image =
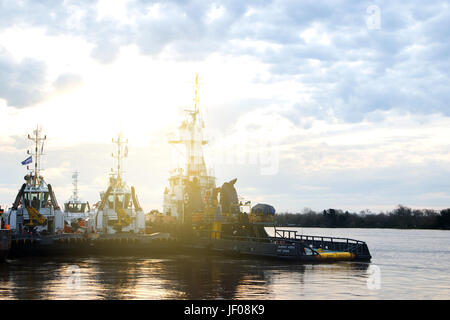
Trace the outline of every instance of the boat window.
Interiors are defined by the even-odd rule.
[[[108,197],[108,206],[109,208],[113,208],[114,206],[114,195],[112,194],[111,193]]]
[[[304,247],[304,255],[313,255],[313,251],[309,248],[308,247]]]
[[[67,203],[66,206],[66,211],[73,213],[81,213],[85,211],[85,208],[86,204],[84,203]]]
[[[131,195],[132,194],[128,193],[126,195],[125,193],[124,208],[124,209],[128,209],[130,206],[130,201]]]
[[[31,193],[30,194],[31,206],[37,210],[39,211],[42,198],[40,193],[33,192]]]
[[[24,204],[27,208],[28,207],[30,206],[31,196],[29,192],[25,192],[24,194],[24,198],[25,202]]]
[[[124,200],[124,195],[122,194],[116,194],[115,205],[116,208],[120,208],[123,209],[124,205],[123,206]]]
[[[49,194],[48,192],[45,192],[41,193],[41,207],[43,207],[43,208],[47,207],[47,203],[49,199]]]

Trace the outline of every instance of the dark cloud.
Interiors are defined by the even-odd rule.
[[[20,62],[16,62],[6,55],[0,54],[0,98],[5,99],[8,105],[20,108],[35,104],[43,98],[44,94],[42,86],[44,84],[46,68],[43,62],[28,58]]]
[[[26,58],[19,62],[14,61],[9,55],[3,54],[0,50],[0,98],[6,100],[7,106],[18,108],[24,108],[32,106],[45,100],[52,92],[44,88],[47,74],[46,65],[43,61],[35,60],[36,59]],[[82,84],[82,79],[79,75],[66,73],[58,76],[53,83],[53,90],[60,91],[64,91],[76,88]]]

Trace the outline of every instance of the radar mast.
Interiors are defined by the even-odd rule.
[[[184,222],[186,215],[191,216],[192,206],[188,204],[193,203],[189,193],[192,188],[198,190],[198,194],[205,208],[210,208],[213,201],[215,186],[215,177],[210,173],[208,174],[203,151],[203,145],[207,144],[207,140],[203,137],[204,124],[199,107],[199,76],[197,72],[194,82],[194,90],[193,107],[184,111],[186,116],[174,134],[174,137],[169,139],[169,143],[173,145],[184,145],[185,149],[184,165],[178,165],[171,170],[169,181],[169,187],[164,190],[164,197],[163,212],[165,216],[175,217],[180,222]]]
[[[116,175],[116,186],[118,186],[122,185],[122,160],[128,156],[128,139],[124,140],[123,138],[123,134],[119,133],[117,140],[113,139],[112,140],[113,143],[117,145],[117,151],[115,155],[113,152],[112,157],[117,160],[117,172],[114,173],[113,169],[111,169],[113,176]]]
[[[194,86],[194,96],[193,100],[194,104],[194,109],[183,110],[187,113],[186,114],[192,116],[183,121],[179,128],[179,139],[175,139],[169,140],[169,143],[174,144],[184,144],[186,148],[186,173],[189,178],[203,176],[208,176],[204,159],[202,146],[208,143],[203,137],[203,131],[204,125],[199,108],[199,90],[200,86],[198,74],[197,72],[195,79]]]
[[[72,199],[74,202],[78,202],[79,201],[78,192],[78,171],[75,171],[72,176],[73,182],[72,182],[74,189],[73,187],[73,192]]]
[[[34,170],[30,171],[34,171],[32,184],[35,187],[40,184],[41,180],[40,173],[39,175],[41,168],[40,157],[45,154],[43,153],[44,141],[46,140],[46,136],[45,134],[42,138],[42,128],[40,128],[38,124],[35,131],[34,129],[33,134],[33,135],[28,134],[28,139],[33,141],[34,143],[34,152],[32,153],[31,154],[29,150],[26,152],[34,157]],[[27,168],[28,170],[28,165]]]

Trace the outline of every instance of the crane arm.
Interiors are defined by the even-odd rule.
[[[44,225],[45,221],[46,223],[46,218],[39,213],[35,208],[31,207],[26,207],[30,220],[29,224],[28,224],[29,226],[40,225]],[[35,222],[37,223],[34,223]]]
[[[121,208],[116,208],[116,211],[118,218],[117,226],[127,226],[131,224],[132,220],[131,216],[127,214],[125,210]]]

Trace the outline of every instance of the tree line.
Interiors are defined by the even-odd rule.
[[[400,205],[392,211],[378,213],[374,213],[367,209],[358,213],[352,213],[336,209],[323,210],[323,212],[316,212],[310,209],[304,209],[302,213],[280,213],[275,215],[274,221],[277,226],[285,226],[317,227],[340,228],[387,228],[410,229],[441,229],[450,230],[450,208],[441,210],[425,209],[413,209]]]

